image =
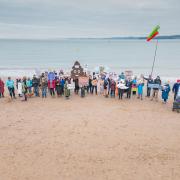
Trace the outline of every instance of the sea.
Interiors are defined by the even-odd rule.
[[[0,76],[12,76],[16,77],[27,76],[32,76],[34,73],[51,70],[58,70],[62,69],[65,71],[70,71],[75,61],[78,60],[82,67],[86,67],[90,72],[96,71],[98,66],[103,66],[110,72],[114,72],[118,74],[124,71],[129,70],[133,71],[133,74],[138,76],[141,74],[147,76],[151,73],[153,61],[155,56],[156,40],[149,42],[142,40],[133,40],[111,39],[74,39],[40,40],[28,40],[6,39],[0,39]],[[153,77],[158,75],[163,79],[174,81],[179,78],[180,80],[180,40],[159,40],[157,48],[156,57],[154,66]]]

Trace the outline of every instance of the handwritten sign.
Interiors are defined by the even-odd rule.
[[[89,82],[89,78],[87,77],[79,77],[79,86],[87,86]]]
[[[157,89],[161,89],[161,85],[157,84],[155,84],[149,83],[148,86],[148,88],[155,89],[153,88]]]

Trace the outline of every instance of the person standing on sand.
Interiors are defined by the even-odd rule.
[[[161,86],[161,80],[159,76],[157,76],[157,77],[154,81],[153,83],[158,86],[153,88],[153,93],[151,101],[152,100],[155,98],[157,102],[158,100],[159,87]]]
[[[56,89],[57,97],[60,97],[61,93],[61,87],[60,80],[61,79],[57,78],[55,84]]]
[[[149,78],[142,77],[146,80],[147,80],[147,97],[150,97],[151,95],[151,89],[152,88],[148,87],[148,85],[153,83],[153,80],[151,75],[149,75]]]
[[[110,88],[111,92],[110,93],[111,97],[114,97],[115,99],[115,94],[116,86],[116,82],[112,79],[110,82]]]
[[[61,89],[60,95],[63,95],[64,93],[64,89],[65,81],[63,77],[60,81],[60,85]]]
[[[56,75],[55,77],[55,72],[51,71],[48,73],[48,86],[50,93],[50,94],[53,98],[55,95],[54,88],[55,90],[55,79]]]
[[[119,99],[122,99],[123,97],[124,92],[125,88],[124,89],[125,85],[124,81],[122,78],[119,83],[118,81],[117,88],[118,86],[118,91]]]
[[[23,77],[22,86],[22,92],[24,96],[24,101],[27,101],[27,96],[28,90],[26,77]]]
[[[143,99],[143,91],[144,83],[140,80],[138,83],[137,87],[138,89],[138,99],[144,100]]]
[[[174,94],[174,100],[176,100],[177,94],[180,87],[180,80],[176,80],[178,81],[173,85],[173,89],[172,90]]]
[[[22,83],[21,79],[18,79],[17,82],[17,88],[18,96],[21,97],[22,97]]]
[[[12,78],[10,77],[9,76],[7,82],[6,80],[6,85],[9,91],[10,97],[13,98],[13,96],[15,100],[16,99],[15,94],[15,90],[14,81],[10,79]]]
[[[77,94],[79,93],[79,79],[77,77],[75,80],[74,78],[75,87],[74,91],[76,95]]]
[[[93,80],[92,81],[92,95],[94,92],[94,88],[95,90],[96,96],[97,94],[97,85],[98,81],[96,77],[94,76]]]
[[[36,97],[39,97],[39,88],[40,82],[38,78],[34,75],[32,81],[32,86],[34,89],[34,93]]]
[[[87,93],[92,93],[92,79],[90,75],[89,77],[87,91]]]
[[[137,78],[136,75],[132,81],[132,94],[135,95],[136,95],[137,89]]]
[[[69,99],[70,93],[70,89],[68,89],[68,82],[66,80],[64,87],[64,94],[66,99]]]
[[[26,82],[27,88],[27,92],[29,96],[32,96],[32,81],[29,77]]]
[[[166,83],[162,88],[162,98],[164,101],[164,103],[166,103],[168,99],[170,90],[170,86],[169,83]]]
[[[0,77],[0,98],[3,97],[4,97],[4,83],[2,79]]]
[[[132,86],[132,82],[130,78],[126,80],[126,86],[128,87],[127,92],[127,98],[130,99],[131,97]]]
[[[109,83],[107,77],[104,81],[104,95],[107,99],[108,95],[108,89]]]
[[[47,96],[47,92],[48,82],[46,77],[42,76],[41,81],[41,86],[42,94],[42,98],[46,98]]]

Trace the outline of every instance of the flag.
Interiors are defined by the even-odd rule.
[[[151,40],[159,34],[158,29],[159,31],[160,27],[158,24],[149,35],[147,38],[147,41],[150,41]]]

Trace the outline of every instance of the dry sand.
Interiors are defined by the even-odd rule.
[[[137,99],[129,100],[107,99],[100,96],[88,96],[83,99],[74,95],[69,101],[62,98],[48,98],[44,100],[40,98],[32,98],[27,102],[22,102],[18,99],[11,102],[7,99],[0,99],[0,180],[180,180],[180,114],[171,111],[172,101],[165,105],[160,102],[151,102],[148,98],[142,101]]]

